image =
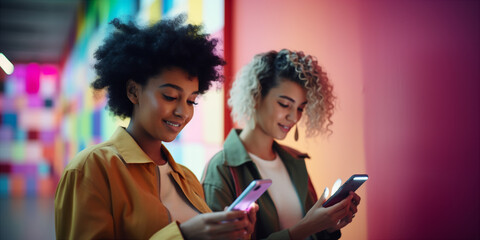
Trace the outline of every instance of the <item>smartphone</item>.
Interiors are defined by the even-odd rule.
[[[356,191],[364,182],[368,180],[368,175],[366,174],[354,174],[325,202],[322,206],[325,207],[329,207],[341,201],[347,197],[348,197],[350,191]]]
[[[238,210],[246,211],[251,205],[254,202],[265,192],[272,183],[273,182],[269,179],[262,179],[258,180],[253,180],[247,187],[240,195],[227,209],[227,211]]]

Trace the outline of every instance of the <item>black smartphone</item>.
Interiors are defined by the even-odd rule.
[[[273,182],[269,179],[263,179],[259,180],[253,180],[241,194],[227,209],[227,211],[236,210],[242,210],[244,211],[248,209],[251,205],[254,202],[265,192],[272,183]]]
[[[325,207],[329,207],[341,201],[347,197],[348,197],[350,191],[356,191],[364,182],[368,180],[368,175],[366,174],[354,174],[325,202],[322,206]]]

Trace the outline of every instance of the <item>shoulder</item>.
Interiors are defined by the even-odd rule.
[[[225,159],[224,150],[222,150],[218,152],[208,161],[208,166],[214,166],[225,165]]]
[[[88,168],[97,167],[101,165],[107,165],[107,163],[115,159],[119,159],[118,154],[117,156],[117,151],[113,145],[108,142],[104,142],[93,146],[88,147],[75,155],[73,159],[69,162],[65,168],[65,171],[80,170],[80,171],[84,170]]]
[[[112,165],[120,165],[121,160],[116,156],[113,146],[102,144],[92,146],[85,149],[80,152],[68,163],[63,172],[57,188],[57,192],[64,192],[79,191],[88,192],[93,190],[105,193],[108,192],[108,182],[109,174],[113,168]],[[110,164],[113,162],[117,162],[117,164]]]
[[[220,150],[222,151],[217,152],[208,162],[204,170],[203,175],[201,179],[202,184],[213,185],[220,185],[223,180],[219,180],[225,178],[228,176],[229,168],[224,155],[224,150]]]
[[[207,162],[202,179],[203,180],[206,175],[215,175],[219,172],[224,172],[227,167],[228,167],[226,161],[224,153],[224,150],[222,150],[218,152]]]

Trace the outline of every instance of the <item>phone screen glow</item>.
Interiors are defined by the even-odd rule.
[[[332,191],[331,195],[335,194],[335,193],[340,187],[342,183],[342,181],[339,177],[335,182],[333,186],[332,187]]]
[[[368,177],[366,176],[357,176],[359,177],[354,177],[353,180],[356,181],[363,181],[368,180]]]

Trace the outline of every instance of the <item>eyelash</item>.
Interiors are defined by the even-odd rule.
[[[288,108],[290,106],[280,103],[279,101],[278,103],[279,105],[284,108]],[[299,108],[297,109],[299,112],[303,112],[305,110],[303,108]]]
[[[283,104],[279,102],[278,103],[279,105],[284,108],[288,108],[288,105]]]
[[[188,104],[196,106],[197,104],[198,106],[198,102],[191,101],[187,101]]]
[[[169,101],[173,101],[177,99],[178,98],[167,96],[168,95],[163,95],[166,100]],[[198,103],[194,101],[189,101],[188,99],[187,104],[192,105],[198,105]]]
[[[178,98],[167,96],[168,95],[163,95],[166,100],[169,101],[173,101],[177,99]]]

